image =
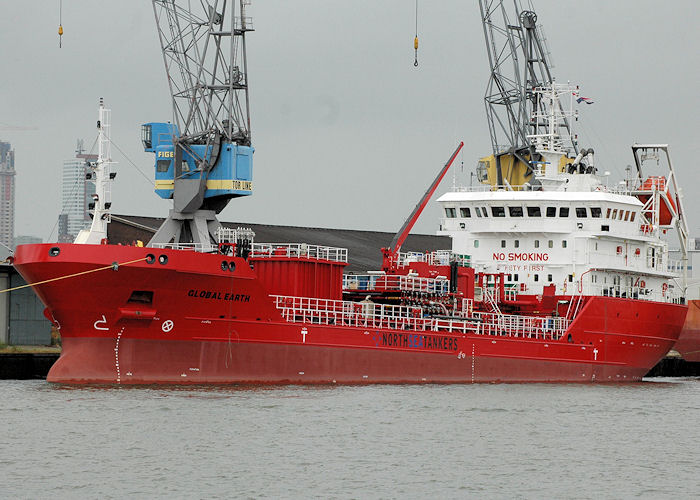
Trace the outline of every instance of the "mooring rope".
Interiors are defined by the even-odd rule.
[[[115,262],[107,266],[102,267],[68,275],[58,277],[37,282],[23,285],[3,290],[0,290],[0,294],[20,289],[25,288],[69,278],[105,270],[109,269],[118,270],[119,266],[131,264],[145,260],[147,257],[137,259],[121,263]]]

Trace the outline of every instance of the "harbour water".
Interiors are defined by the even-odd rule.
[[[43,381],[0,381],[0,498],[550,498],[692,498],[700,491],[700,378],[656,379],[629,385],[509,385],[266,387],[71,387],[51,385]]]

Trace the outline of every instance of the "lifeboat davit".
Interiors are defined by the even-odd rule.
[[[648,192],[659,191],[666,194],[666,198],[661,197],[659,211],[659,225],[670,225],[677,210],[676,206],[668,190],[666,179],[664,176],[651,176],[644,180],[639,190]],[[637,194],[638,198],[644,203],[648,201],[651,195],[652,194]]]

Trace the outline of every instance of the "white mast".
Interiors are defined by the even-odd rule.
[[[97,123],[98,133],[98,161],[89,163],[90,176],[95,180],[96,193],[92,196],[94,204],[93,219],[90,229],[81,230],[74,242],[78,244],[100,244],[107,241],[107,226],[110,221],[111,193],[111,183],[116,174],[110,172],[110,166],[114,163],[111,159],[110,124],[111,110],[104,108],[104,100],[100,97],[99,112],[99,118]]]

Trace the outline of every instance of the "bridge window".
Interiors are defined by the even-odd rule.
[[[539,281],[539,276],[538,274],[534,274],[534,281],[537,282]]]
[[[608,218],[609,220],[611,213],[611,209],[609,208],[607,208],[606,214],[606,218]]]
[[[559,213],[559,217],[568,217],[569,215],[569,207],[560,207]]]
[[[514,240],[514,246],[515,248],[519,248],[519,240]]]
[[[505,208],[501,206],[493,206],[495,207],[491,207],[493,217],[505,217]]]
[[[546,212],[546,217],[555,217],[556,215],[556,207],[547,207]]]
[[[553,240],[548,240],[548,246],[549,248],[553,248]]]
[[[538,240],[534,240],[534,248],[539,248],[540,246],[540,241]]]
[[[486,207],[482,207],[482,212],[484,217],[488,217],[488,215]]]
[[[156,168],[157,172],[167,172],[171,163],[171,160],[170,160],[160,159],[162,160],[157,160]]]
[[[631,211],[625,211],[625,219],[623,220],[627,221],[629,220],[630,212]]]
[[[479,248],[479,240],[474,240],[474,248]]]
[[[634,222],[635,218],[636,212],[631,212],[630,217],[630,221],[633,222]]]
[[[610,218],[615,219],[617,218],[617,216],[618,210],[616,209],[615,208],[612,212],[612,217]]]
[[[481,212],[480,207],[475,207],[475,210],[477,217],[481,218],[482,216]]]
[[[535,206],[535,207],[528,206],[527,209],[527,213],[529,217],[541,217],[541,210],[539,206]]]
[[[567,248],[567,242],[566,240],[562,240],[562,248]]]
[[[591,217],[596,218],[600,218],[602,214],[602,211],[600,207],[591,207]]]
[[[456,209],[454,208],[446,208],[445,210],[447,219],[448,218],[455,218],[456,216]]]
[[[462,218],[470,218],[471,216],[470,208],[466,207],[461,207],[460,210],[460,214]]]
[[[506,240],[501,240],[501,248],[505,248],[506,246]]]
[[[514,206],[516,207],[508,207],[509,209],[509,215],[512,217],[523,217],[523,211],[522,207],[518,206]]]
[[[609,225],[601,225],[601,231],[609,231]]]
[[[586,218],[587,216],[587,211],[585,207],[577,207],[576,210],[576,217],[581,218]]]
[[[552,282],[553,280],[552,274],[548,274],[548,282]]]

